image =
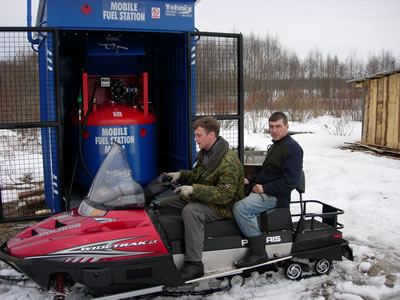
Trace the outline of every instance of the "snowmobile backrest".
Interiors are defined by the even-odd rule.
[[[261,228],[261,232],[267,232],[286,230],[291,230],[293,229],[291,213],[289,208],[274,208],[264,212],[260,214]]]
[[[303,170],[302,170],[300,178],[297,186],[296,189],[300,194],[305,193],[305,175]]]
[[[305,211],[305,207],[303,201],[302,195],[305,191],[305,177],[304,170],[302,170],[300,179],[298,185],[299,186],[295,189],[299,192],[300,205],[300,209],[301,215],[298,222],[296,230],[298,232],[302,232],[304,231],[305,221],[304,217]]]

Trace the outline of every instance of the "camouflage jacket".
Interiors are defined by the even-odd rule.
[[[229,149],[229,143],[220,136],[217,141],[209,152],[202,150],[197,154],[196,163],[193,170],[180,170],[181,175],[180,180],[189,185],[193,185],[193,193],[191,197],[181,197],[188,202],[197,202],[206,205],[215,211],[217,214],[226,218],[233,218],[232,211],[234,203],[244,198],[244,174],[243,167],[238,157],[237,153]]]

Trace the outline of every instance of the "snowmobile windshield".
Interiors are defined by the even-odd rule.
[[[115,142],[101,165],[95,177],[88,194],[81,203],[78,211],[80,215],[87,216],[103,216],[109,211],[113,210],[134,209],[143,209],[145,201],[143,187],[133,180],[125,150]]]

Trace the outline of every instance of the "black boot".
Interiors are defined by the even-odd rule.
[[[250,252],[245,257],[238,261],[234,262],[235,267],[240,268],[248,267],[266,262],[268,260],[268,256],[265,249],[266,237],[266,233],[262,233],[261,235],[253,237],[248,237]]]
[[[181,270],[181,276],[184,281],[192,280],[193,279],[198,278],[204,275],[204,267],[202,261],[185,261],[183,266]]]

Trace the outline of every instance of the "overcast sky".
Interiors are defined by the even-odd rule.
[[[317,48],[325,54],[337,54],[340,58],[344,58],[354,53],[361,58],[365,59],[371,55],[380,53],[382,49],[391,51],[396,57],[400,57],[400,40],[399,36],[400,22],[400,0],[246,0],[200,0],[195,8],[195,25],[200,31],[253,33],[262,37],[268,34],[278,37],[282,45],[296,53],[301,57],[306,56],[309,51]],[[26,26],[26,0],[0,0],[0,26]],[[32,0],[32,5],[33,25],[39,0]]]
[[[267,34],[278,37],[282,45],[303,57],[307,55],[310,50],[318,48],[325,54],[336,54],[342,59],[355,52],[364,59],[373,54],[379,54],[384,49],[391,51],[393,55],[400,57],[400,40],[399,36],[400,24],[400,0],[249,0],[245,1],[233,0],[200,0],[195,9],[196,27],[201,31],[232,32],[241,32],[245,34],[254,33],[262,37]]]
[[[0,26],[27,26],[27,0],[0,0]],[[37,9],[40,0],[31,0],[32,4],[32,24],[35,24]]]

